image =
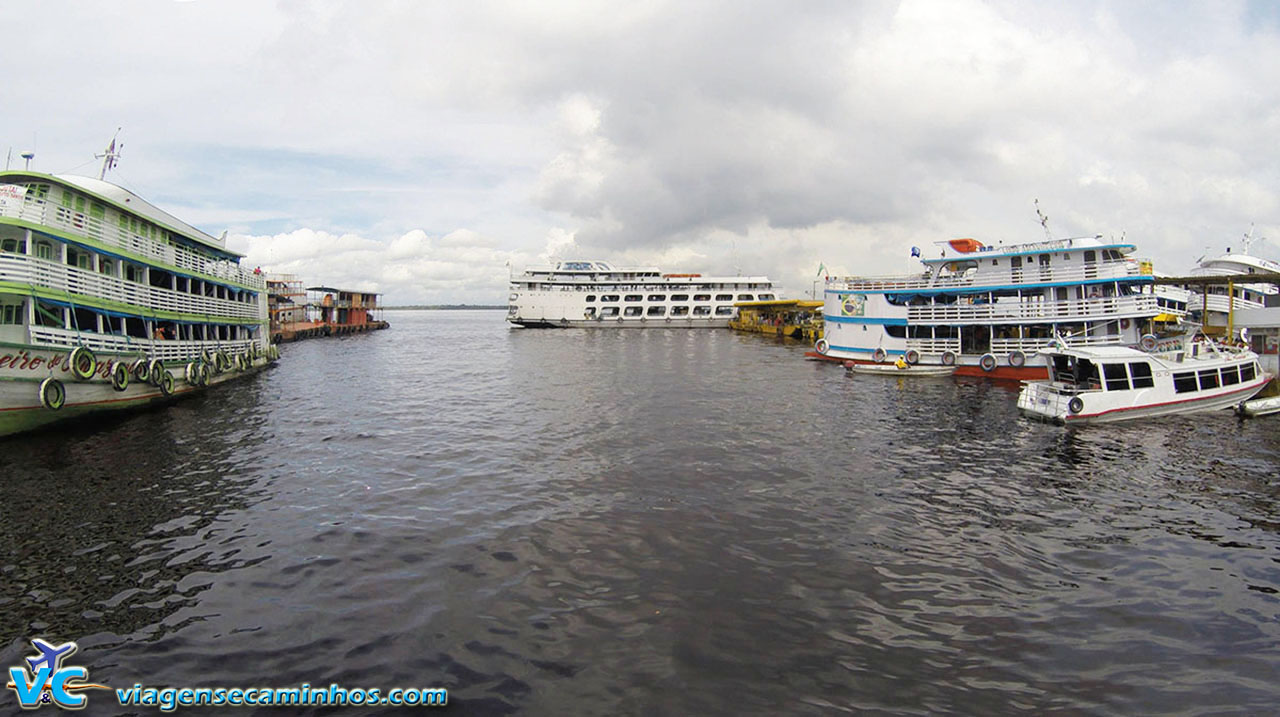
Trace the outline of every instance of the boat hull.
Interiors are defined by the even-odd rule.
[[[577,328],[600,329],[692,329],[729,328],[729,319],[725,317],[714,319],[689,319],[669,318],[647,319],[641,318],[586,320],[576,320],[562,319],[558,320],[536,319],[508,319],[511,323],[527,328]]]
[[[953,375],[956,371],[955,367],[935,366],[925,366],[917,365],[899,369],[896,365],[856,364],[848,368],[851,373],[867,375],[895,376],[908,377],[941,377]]]
[[[5,356],[21,355],[22,361],[9,360],[0,371],[0,438],[107,413],[134,410],[168,403],[261,371],[272,362],[265,356],[254,360],[248,369],[233,368],[219,373],[211,373],[207,385],[190,384],[185,377],[185,363],[170,363],[165,368],[174,378],[172,393],[166,393],[158,386],[131,378],[125,390],[115,390],[111,381],[112,370],[117,362],[131,363],[137,356],[99,356],[98,370],[87,380],[75,378],[66,364],[66,353],[29,346],[17,352],[10,351]],[[56,410],[42,404],[40,393],[42,381],[51,377],[60,382],[65,397],[63,405]]]

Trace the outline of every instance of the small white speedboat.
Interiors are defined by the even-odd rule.
[[[894,364],[861,364],[855,363],[846,367],[850,373],[892,376],[917,377],[932,377],[949,376],[955,372],[955,366],[919,365],[909,365],[901,368]]]

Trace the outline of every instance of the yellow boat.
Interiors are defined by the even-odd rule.
[[[822,300],[785,300],[736,302],[737,316],[728,323],[732,329],[798,339],[812,343],[823,337]]]

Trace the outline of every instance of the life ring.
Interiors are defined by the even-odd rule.
[[[913,365],[918,363],[920,357],[918,351],[913,349],[907,351],[904,356],[907,363]]]
[[[191,361],[185,365],[184,375],[186,382],[190,385],[198,385],[199,375],[199,367],[200,365],[198,361]]]
[[[815,344],[815,348],[819,354],[826,354],[829,349],[829,342],[825,339],[819,339]]]
[[[1025,354],[1019,350],[1011,351],[1007,358],[1009,365],[1015,367],[1022,367],[1025,363]]]
[[[154,385],[159,386],[159,382],[161,379],[161,374],[167,373],[164,368],[163,363],[158,359],[154,359],[149,362],[148,367],[149,381]]]
[[[1084,404],[1083,400],[1078,396],[1071,398],[1068,404],[1068,411],[1072,414],[1078,414],[1083,410]]]
[[[208,386],[210,382],[212,374],[209,364],[202,362],[200,362],[197,367],[196,383],[201,386]]]
[[[127,389],[130,377],[130,372],[129,367],[124,363],[118,362],[112,367],[111,376],[111,381],[113,389],[117,391],[123,391]]]
[[[672,319],[670,317],[666,317],[665,320],[666,323],[670,323]]]
[[[134,379],[143,382],[148,382],[150,375],[149,364],[145,358],[140,358],[133,362],[131,369]]]
[[[252,354],[255,359],[261,359],[264,353],[261,344],[255,341],[252,345]]]
[[[1154,351],[1157,346],[1157,338],[1151,334],[1146,334],[1141,337],[1139,344],[1143,351],[1150,352]]]
[[[1122,318],[1120,321],[1120,328],[1123,330],[1127,330],[1130,325],[1129,319]]]
[[[957,358],[956,354],[953,352],[948,350],[943,353],[941,357],[942,364],[946,366],[954,366],[956,362]]]
[[[993,354],[987,353],[982,356],[979,361],[979,364],[983,371],[990,372],[996,368],[998,363],[996,358]]]
[[[175,381],[172,374],[167,370],[163,368],[158,368],[159,375],[155,382],[157,386],[161,391],[164,396],[168,396],[173,393],[175,386]]]
[[[225,351],[220,350],[215,355],[216,365],[215,367],[218,373],[224,372],[230,369],[232,364],[230,357]]]
[[[51,376],[44,379],[41,383],[39,389],[39,395],[42,405],[51,410],[58,410],[65,404],[65,390],[61,382]]]
[[[1249,339],[1249,331],[1247,327],[1242,327],[1239,331],[1239,337],[1240,341],[1247,343]]]
[[[97,368],[97,361],[92,351],[87,347],[83,346],[79,346],[72,351],[69,358],[72,373],[78,380],[88,380],[93,376]]]
[[[877,363],[882,363],[886,360],[887,356],[886,351],[882,348],[877,348],[873,354],[872,359]]]

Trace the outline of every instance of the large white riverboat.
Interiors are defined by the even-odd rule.
[[[1235,311],[1246,309],[1257,309],[1280,305],[1280,290],[1272,283],[1248,282],[1248,276],[1252,274],[1280,274],[1280,263],[1250,254],[1251,237],[1245,237],[1244,252],[1232,252],[1229,247],[1224,254],[1218,256],[1202,258],[1190,272],[1191,276],[1220,277],[1238,279],[1230,288],[1225,284],[1204,288],[1192,287],[1187,309],[1194,319],[1205,325],[1226,326]]]
[[[615,267],[608,263],[596,261],[564,261],[551,266],[529,268],[511,281],[507,321],[527,327],[692,328],[726,327],[737,314],[735,302],[772,300],[776,298],[770,280],[763,276],[715,277],[692,273],[664,273],[653,267]]]
[[[239,267],[240,255],[226,249],[225,242],[188,225],[123,188],[98,178],[23,171],[0,171],[0,436],[98,412],[131,408],[193,392],[261,368],[277,355],[267,341],[267,306],[263,275]],[[102,174],[115,158],[109,150]]]
[[[941,241],[931,257],[920,258],[926,270],[920,274],[886,277],[831,277],[826,281],[824,311],[826,333],[810,357],[865,363],[886,363],[902,355],[909,364],[955,366],[957,375],[984,375],[998,378],[1037,379],[1047,376],[1045,364],[1037,352],[1057,336],[1069,336],[1074,346],[1135,345],[1185,314],[1187,291],[1174,287],[1155,287],[1152,265],[1131,258],[1135,245],[1085,237],[988,247],[973,239]]]
[[[1259,368],[1257,355],[1242,346],[1220,344],[1201,335],[1164,346],[1156,354],[1121,346],[1071,348],[1061,344],[1045,351],[1049,372],[1048,380],[1028,382],[1022,387],[1017,406],[1032,416],[1070,424],[1102,423],[1139,418],[1222,409],[1245,402],[1261,390],[1272,377]]]

